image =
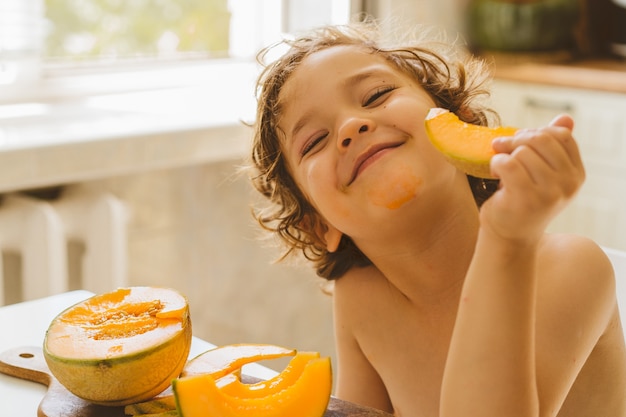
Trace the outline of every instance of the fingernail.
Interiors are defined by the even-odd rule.
[[[491,159],[491,163],[496,163],[496,164],[506,159],[506,154],[501,153],[497,153],[493,155]]]
[[[505,137],[497,137],[492,141],[492,145],[499,145],[497,144],[505,143],[508,139]]]

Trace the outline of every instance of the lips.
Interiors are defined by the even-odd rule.
[[[365,168],[375,161],[382,151],[400,146],[403,142],[395,142],[391,143],[387,143],[375,145],[367,149],[366,151],[359,155],[354,164],[351,174],[350,179],[346,185],[350,185]]]

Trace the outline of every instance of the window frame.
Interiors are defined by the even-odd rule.
[[[319,4],[320,0],[246,0],[257,8],[235,26],[231,32],[246,28],[242,33],[248,36],[238,39],[232,37],[234,44],[227,58],[207,58],[194,53],[171,58],[121,60],[114,63],[92,62],[66,64],[62,62],[41,60],[36,64],[33,72],[36,76],[14,84],[0,84],[0,104],[40,101],[54,101],[68,99],[77,99],[97,95],[185,87],[213,82],[210,76],[212,67],[230,65],[250,67],[254,63],[255,53],[262,47],[277,41],[284,36],[287,28],[302,29],[300,22],[284,20],[287,10],[295,4],[309,3]],[[338,18],[345,20],[359,10],[362,2],[355,0],[324,0],[331,4],[332,15],[326,18],[325,23],[339,23],[336,10],[339,3],[348,7],[347,15]],[[258,24],[253,32],[249,30],[250,19],[258,19],[259,13],[269,14],[276,13],[278,7],[282,17],[274,27],[266,27]]]

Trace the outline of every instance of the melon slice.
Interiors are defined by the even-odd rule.
[[[215,347],[196,356],[187,363],[180,376],[190,376],[202,374],[209,374],[215,379],[234,373],[239,374],[242,366],[255,362],[296,355],[296,350],[276,345],[266,344],[239,343]],[[131,415],[140,415],[144,417],[150,414],[162,413],[176,408],[172,392],[168,390],[157,397],[147,401],[126,405],[124,414]]]
[[[496,137],[513,136],[518,129],[514,127],[491,127],[475,125],[463,122],[453,113],[445,109],[432,108],[425,119],[426,131],[431,142],[454,166],[471,176],[482,178],[493,178],[490,172],[490,159],[495,154],[491,144]]]
[[[222,392],[233,397],[246,398],[257,398],[264,397],[278,392],[294,384],[302,375],[307,364],[314,359],[320,358],[320,352],[298,352],[290,361],[283,371],[272,378],[254,383],[245,383],[233,373],[226,375],[236,377],[224,382],[221,388]]]
[[[297,374],[287,379],[291,382],[275,389],[270,385],[264,385],[259,392],[252,394],[249,388],[240,385],[233,391],[227,393],[224,384],[238,383],[231,373],[217,380],[207,374],[175,379],[172,384],[177,406],[179,417],[204,417],[208,416],[235,417],[323,417],[330,399],[332,384],[332,376],[330,359],[326,356],[321,358],[308,358],[306,363]]]
[[[94,296],[67,309],[54,318],[45,335],[43,350],[44,356],[50,370],[60,383],[77,396],[93,403],[111,406],[120,406],[150,399],[168,388],[172,380],[180,375],[189,355],[192,333],[187,298],[173,289],[153,287],[130,287]]]

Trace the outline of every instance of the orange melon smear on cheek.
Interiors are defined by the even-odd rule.
[[[368,190],[368,196],[373,204],[391,209],[397,209],[412,199],[416,197],[418,188],[422,185],[423,180],[404,170],[396,170],[382,178],[380,182]]]

